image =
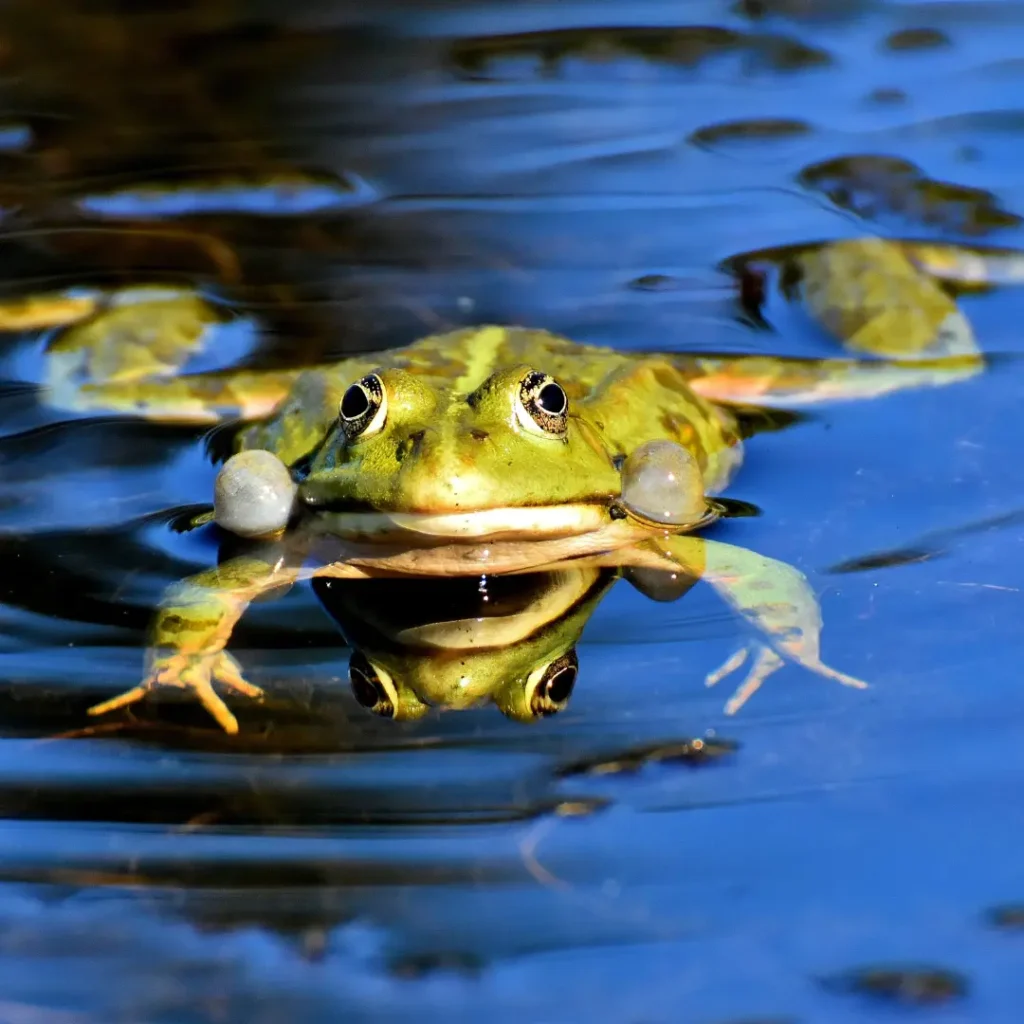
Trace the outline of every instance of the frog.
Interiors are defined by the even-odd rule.
[[[819,358],[618,349],[579,342],[538,327],[485,324],[429,335],[402,347],[302,368],[191,373],[182,370],[204,343],[207,323],[222,316],[194,295],[121,302],[64,331],[50,344],[46,393],[51,404],[79,412],[128,415],[175,423],[235,423],[234,452],[270,451],[288,471],[297,497],[287,523],[250,550],[170,587],[154,618],[142,682],[88,710],[94,716],[133,706],[151,693],[182,689],[197,698],[226,733],[238,732],[238,720],[214,685],[236,698],[263,699],[226,648],[235,625],[251,601],[309,578],[364,578],[375,575],[474,576],[589,566],[631,567],[706,581],[752,626],[754,636],[704,681],[711,686],[750,665],[725,710],[734,714],[773,672],[789,661],[846,686],[862,688],[866,682],[824,664],[820,654],[821,609],[803,573],[780,561],[701,535],[715,516],[713,498],[728,488],[745,457],[739,411],[752,407],[792,409],[962,381],[982,372],[985,362],[965,317],[938,279],[952,276],[947,248],[869,238],[826,242],[795,256],[808,310],[847,350]],[[686,521],[672,523],[632,512],[623,501],[623,469],[637,449],[653,441],[667,441],[686,453],[695,470]]]

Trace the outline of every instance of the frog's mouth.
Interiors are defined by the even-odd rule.
[[[345,505],[307,505],[316,517],[318,530],[346,538],[371,539],[394,538],[396,534],[411,534],[429,538],[463,541],[556,538],[589,533],[608,525],[613,518],[609,500],[551,505],[500,507],[462,511],[392,511]]]

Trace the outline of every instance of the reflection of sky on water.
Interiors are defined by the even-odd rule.
[[[265,217],[293,217],[349,208],[367,200],[368,187],[364,182],[332,183],[295,181],[247,186],[218,185],[200,186],[170,186],[164,189],[128,190],[82,197],[75,203],[83,213],[101,217],[139,219],[214,214],[232,214]]]
[[[15,125],[0,125],[0,151],[15,151],[25,149],[32,141],[32,130],[26,125]]]

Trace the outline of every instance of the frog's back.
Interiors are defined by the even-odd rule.
[[[379,358],[382,366],[386,355],[388,364],[429,377],[438,388],[461,394],[470,394],[496,372],[509,366],[524,365],[551,375],[563,386],[571,401],[585,399],[610,374],[635,361],[635,356],[602,347],[585,345],[546,331],[526,328],[486,325],[426,337],[405,348],[382,354]]]

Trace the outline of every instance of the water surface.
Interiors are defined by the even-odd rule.
[[[527,728],[487,708],[400,724],[371,718],[348,693],[344,642],[308,587],[250,610],[231,648],[275,702],[232,741],[185,707],[81,734],[88,705],[138,681],[146,622],[165,585],[216,560],[210,536],[175,532],[178,513],[209,501],[214,473],[203,431],[47,410],[33,387],[47,331],[25,314],[4,333],[0,429],[0,1019],[31,1022],[369,1020],[593,1022],[864,1021],[899,1013],[899,989],[851,970],[920,967],[954,972],[918,1019],[1016,1022],[1024,997],[1017,905],[1024,899],[1021,722],[1021,377],[1010,357],[963,385],[828,409],[756,438],[730,494],[763,512],[716,526],[715,536],[799,566],[822,601],[825,660],[873,683],[859,693],[787,667],[734,719],[702,678],[735,647],[743,629],[705,586],[662,605],[619,583],[595,611],[579,649],[582,676],[566,712]],[[4,300],[59,294],[72,311],[96,291],[142,284],[197,288],[238,317],[217,358],[295,366],[479,322],[520,323],[620,347],[831,354],[835,345],[773,290],[758,331],[738,303],[728,263],[753,251],[867,234],[1023,246],[1024,6],[1010,0],[932,3],[784,0],[760,2],[291,5],[10,0],[0,12],[0,196]],[[1024,292],[995,287],[959,297],[986,353],[1018,355]],[[565,768],[709,734],[736,747],[718,758],[665,760],[583,775]]]

